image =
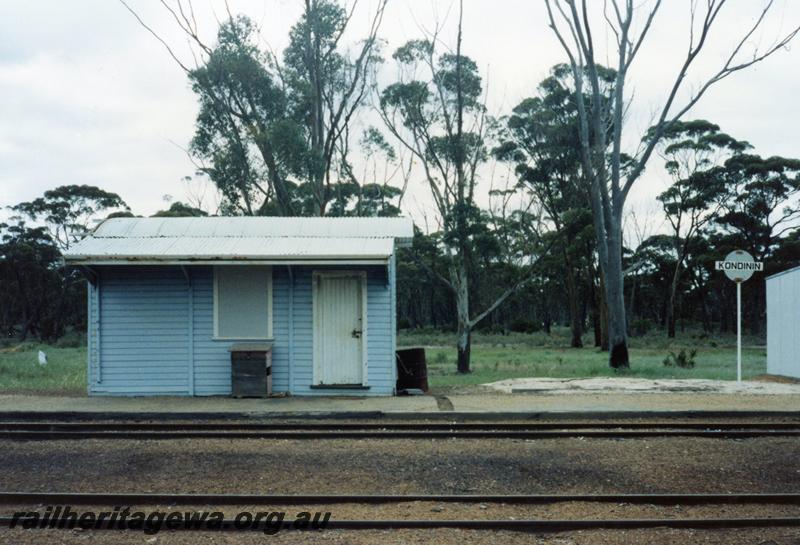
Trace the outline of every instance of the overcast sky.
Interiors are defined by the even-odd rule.
[[[186,185],[180,180],[195,171],[184,150],[192,136],[197,104],[183,72],[149,33],[116,0],[20,0],[0,2],[0,203],[3,207],[39,196],[46,189],[65,184],[92,184],[120,194],[136,214],[148,215],[166,206],[163,196],[167,194],[178,200],[186,200]],[[532,94],[551,66],[565,58],[546,22],[542,3],[531,0],[465,0],[464,52],[476,59],[489,86],[488,104],[494,114],[507,113],[521,98]],[[733,76],[713,89],[688,117],[707,118],[735,137],[748,140],[761,155],[800,156],[800,99],[800,39],[791,50],[780,52],[749,71]],[[636,140],[661,101],[683,55],[688,38],[688,0],[669,0],[662,10],[632,75],[633,106],[626,129],[630,141]],[[440,22],[444,41],[454,42],[455,5],[449,0],[392,0],[380,35],[388,41],[387,53]],[[731,0],[713,33],[708,49],[688,81],[687,92],[722,62],[725,53],[756,15],[761,1]],[[265,45],[278,52],[286,46],[288,30],[301,12],[301,0],[229,1],[232,12],[249,14],[260,26]],[[128,0],[134,9],[189,61],[187,45],[170,16],[155,0]],[[778,0],[767,27],[747,47],[766,46],[778,34],[800,24],[800,1]],[[656,159],[632,197],[633,204],[645,212],[656,210],[653,199],[665,183]],[[224,17],[224,3],[194,0],[199,25],[207,40],[212,42],[218,19]],[[412,186],[408,211],[414,216],[427,200],[424,186],[417,180]],[[370,0],[364,0],[356,14],[352,37],[362,35],[370,14]],[[388,81],[393,71],[390,59],[382,75]]]

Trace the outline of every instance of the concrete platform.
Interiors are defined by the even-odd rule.
[[[457,394],[445,396],[422,396],[371,398],[311,398],[235,399],[226,397],[184,398],[173,397],[103,398],[0,395],[0,418],[46,418],[54,415],[91,416],[145,417],[151,415],[191,418],[262,417],[308,417],[313,416],[347,418],[394,417],[413,418],[473,415],[491,417],[512,417],[578,414],[624,414],[629,416],[664,413],[677,414],[681,413],[770,412],[795,413],[800,417],[800,394],[640,393],[582,393],[554,395],[533,393],[519,394]]]
[[[429,396],[383,397],[292,397],[262,399],[221,397],[70,397],[11,395],[0,395],[0,413],[14,412],[75,412],[98,413],[119,412],[142,413],[224,413],[262,414],[347,413],[418,412],[438,411],[436,398]]]

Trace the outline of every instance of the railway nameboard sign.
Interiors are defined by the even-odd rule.
[[[748,280],[754,272],[763,272],[763,262],[756,262],[748,252],[740,250],[735,250],[727,255],[724,261],[715,261],[716,270],[725,272],[726,276],[730,279],[738,283]]]
[[[724,271],[727,277],[736,283],[737,291],[737,381],[741,382],[742,375],[741,368],[741,284],[752,276],[754,272],[763,272],[763,262],[756,262],[751,254],[742,250],[735,250],[727,255],[724,260],[715,262],[715,269],[718,271]]]

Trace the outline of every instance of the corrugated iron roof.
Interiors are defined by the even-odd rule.
[[[92,236],[99,237],[302,237],[333,237],[346,238],[383,237],[399,239],[410,239],[413,235],[413,224],[409,218],[297,217],[188,217],[184,218],[115,218],[104,221],[95,230]]]
[[[295,218],[273,217],[209,217],[205,218],[116,218],[104,221],[96,230],[64,253],[67,262],[90,264],[121,262],[149,263],[154,262],[292,261],[351,261],[384,260],[393,254],[395,243],[408,244],[413,236],[413,224],[408,218]]]

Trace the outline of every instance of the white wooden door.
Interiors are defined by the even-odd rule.
[[[366,318],[365,314],[366,284],[365,275],[360,273],[323,273],[319,272],[314,274],[314,384],[323,386],[328,385],[365,385],[365,358]]]

